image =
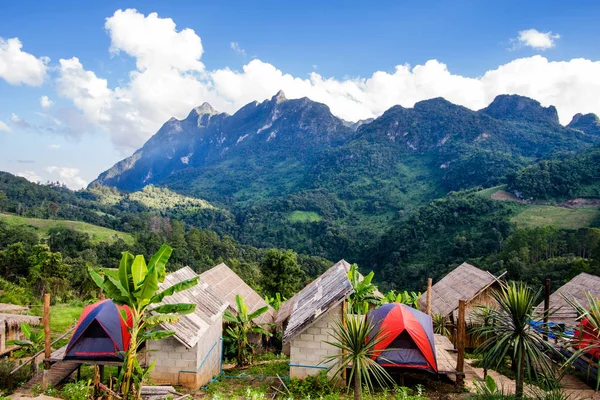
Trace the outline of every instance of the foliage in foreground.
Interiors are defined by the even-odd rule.
[[[348,273],[348,277],[354,289],[354,293],[350,296],[349,301],[350,309],[352,313],[366,314],[371,306],[377,306],[381,304],[381,299],[376,295],[377,287],[372,282],[375,273],[372,271],[366,276],[364,277],[359,273],[357,264],[352,264]]]
[[[336,321],[332,333],[333,341],[324,341],[340,350],[338,354],[325,357],[323,362],[331,365],[330,369],[335,377],[341,376],[342,371],[350,369],[349,378],[354,384],[354,400],[360,400],[363,386],[364,385],[368,392],[373,392],[374,382],[382,387],[389,386],[393,381],[388,372],[373,359],[380,354],[374,348],[385,338],[385,334],[374,334],[375,325],[362,315],[349,314],[345,316],[347,322]]]
[[[14,345],[20,346],[20,348],[14,352],[15,357],[20,358],[35,354],[40,351],[44,348],[44,335],[42,331],[32,331],[31,327],[26,323],[21,323],[21,331],[26,340],[10,340],[5,343],[9,346]]]
[[[503,283],[500,290],[492,294],[499,308],[490,310],[485,317],[490,319],[491,323],[473,329],[485,340],[478,350],[482,355],[482,365],[486,368],[497,369],[507,356],[511,359],[513,366],[516,370],[515,399],[522,399],[525,375],[543,377],[549,382],[553,376],[553,370],[543,351],[551,351],[550,345],[545,341],[540,333],[530,327],[530,321],[535,320],[534,311],[537,305],[540,291],[535,292],[522,282]]]
[[[140,365],[137,358],[137,351],[145,341],[162,339],[174,335],[173,331],[154,329],[164,322],[173,323],[177,322],[179,314],[192,313],[195,309],[195,304],[171,304],[157,305],[165,298],[175,293],[195,286],[198,281],[197,277],[182,281],[164,290],[159,292],[159,284],[165,281],[166,273],[166,265],[173,251],[169,246],[163,245],[156,254],[152,257],[147,265],[142,255],[133,256],[130,252],[124,252],[119,267],[117,280],[108,274],[102,277],[90,267],[89,272],[95,283],[112,299],[115,304],[127,306],[131,313],[131,324],[127,323],[128,319],[125,311],[121,309],[121,316],[130,328],[131,337],[129,347],[124,356],[123,367],[117,385],[120,389],[124,399],[135,398],[140,398],[142,382],[153,368],[153,364],[144,369]]]

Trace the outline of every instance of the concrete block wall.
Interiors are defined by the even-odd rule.
[[[197,369],[200,368],[196,378],[196,387],[204,386],[220,373],[221,365],[221,352],[223,344],[222,338],[223,326],[222,317],[219,316],[200,340],[197,346]]]
[[[333,341],[331,334],[335,326],[335,321],[341,321],[342,317],[342,307],[340,304],[321,317],[292,340],[290,342],[290,376],[303,379],[310,375],[317,375],[323,368],[309,368],[312,367],[329,367],[331,364],[320,363],[328,356],[338,354],[342,352],[335,347],[324,342],[327,341]],[[292,365],[301,365],[300,367]]]

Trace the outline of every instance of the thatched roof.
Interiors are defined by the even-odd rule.
[[[175,338],[181,343],[188,348],[194,347],[213,323],[218,320],[219,316],[224,312],[228,305],[226,301],[218,296],[207,283],[200,281],[199,284],[191,288],[164,298],[162,304],[190,303],[196,305],[196,309],[193,313],[180,316],[179,321],[174,324],[166,323],[162,325],[164,329],[175,331]],[[198,276],[195,272],[188,267],[185,267],[167,275],[164,282],[160,284],[160,290],[163,290],[179,282]]]
[[[277,324],[281,323],[290,317],[294,303],[297,298],[296,296],[300,296],[301,291],[294,296],[290,299],[284,302],[280,307],[276,315],[275,320]],[[342,260],[337,263],[342,265],[347,274],[350,270],[351,265],[344,260]],[[380,291],[376,289],[374,294],[381,299],[386,298]],[[363,275],[359,273],[359,279],[361,282],[364,278]]]
[[[496,282],[498,278],[490,273],[465,262],[446,275],[446,276],[432,286],[431,303],[431,310],[432,314],[440,314],[446,317],[453,313],[458,308],[459,300],[463,299],[469,301],[473,300],[479,294]],[[418,300],[419,306],[422,310],[426,309],[427,290]]]
[[[317,319],[349,297],[353,292],[353,287],[347,275],[348,262],[341,260],[308,285],[292,298],[282,305],[280,311],[287,313],[291,310],[289,321],[283,335],[283,343],[287,343],[309,326]]]
[[[3,313],[0,313],[0,325],[4,325],[12,328],[20,326],[22,323],[26,323],[32,326],[39,326],[42,322],[42,317],[24,315]]]
[[[250,313],[258,309],[268,305],[264,299],[248,285],[233,271],[226,264],[222,263],[200,274],[200,281],[210,286],[213,291],[222,299],[228,302],[230,310],[235,313],[237,311],[236,300],[236,295],[243,297]],[[266,323],[272,323],[275,312],[270,306],[268,311],[254,320],[259,324]]]
[[[29,311],[29,308],[24,306],[17,305],[8,303],[0,303],[0,313],[20,314],[25,313]]]
[[[586,293],[590,293],[595,299],[600,299],[600,277],[585,273],[581,273],[575,277],[557,290],[550,296],[550,310],[551,314],[549,319],[554,322],[560,323],[564,323],[568,326],[573,327],[577,325],[577,313],[568,303],[563,296],[566,296],[570,299],[574,299],[585,307],[590,307],[586,297]],[[543,314],[543,302],[541,302],[536,309],[536,313]]]

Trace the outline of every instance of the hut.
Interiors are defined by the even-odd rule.
[[[6,355],[20,347],[17,345],[7,345],[6,342],[12,340],[21,340],[25,339],[21,330],[21,324],[26,323],[32,326],[37,326],[41,324],[41,318],[39,317],[16,314],[0,313],[0,356]]]
[[[168,323],[162,324],[162,328],[174,331],[175,335],[169,338],[148,342],[146,357],[147,364],[155,361],[155,366],[151,373],[151,378],[155,383],[162,384],[181,385],[192,388],[198,388],[206,384],[221,372],[222,336],[222,316],[228,305],[227,301],[212,290],[212,286],[201,280],[199,284],[191,288],[168,297],[163,300],[162,304],[188,303],[196,304],[196,308],[193,313],[180,316],[179,321],[173,324]],[[199,276],[188,267],[185,267],[168,275],[159,288],[164,289],[176,283]]]
[[[268,305],[264,299],[238,276],[238,275],[225,264],[222,263],[200,274],[200,281],[208,285],[218,297],[229,303],[229,309],[233,314],[237,313],[236,302],[236,295],[243,297],[250,313]],[[273,322],[275,316],[275,312],[270,306],[268,311],[257,318],[255,322],[259,324],[269,324]]]
[[[0,313],[5,314],[26,314],[29,310],[29,308],[24,306],[17,305],[8,303],[0,303]]]
[[[466,300],[466,311],[465,309],[466,320],[468,324],[473,324],[474,310],[479,306],[485,306],[496,307],[495,301],[491,295],[492,292],[497,289],[501,276],[497,277],[490,273],[465,262],[453,270],[432,286],[431,293],[431,315],[438,314],[444,317],[453,325],[457,322],[459,301],[462,299]],[[427,306],[427,291],[421,295],[418,301],[420,309],[425,310]],[[467,347],[475,347],[474,339],[471,335],[467,335]]]
[[[578,316],[576,310],[570,306],[565,297],[571,300],[573,299],[583,306],[588,307],[589,305],[586,294],[589,293],[596,299],[600,299],[600,277],[585,273],[581,273],[552,293],[550,297],[550,316],[549,321],[558,324],[562,324],[569,330],[573,330],[578,324],[577,318]],[[536,308],[536,314],[542,315],[544,310],[544,305],[542,301]]]
[[[336,321],[342,321],[347,299],[353,292],[353,287],[347,275],[349,264],[342,259],[281,306],[276,320],[281,322],[287,320],[283,336],[283,344],[289,346],[290,360],[290,376],[303,379],[310,375],[316,374],[321,370],[327,370],[327,366],[322,363],[326,356],[338,354],[340,350],[324,341],[333,341],[331,334]]]

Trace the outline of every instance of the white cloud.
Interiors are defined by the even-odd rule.
[[[60,148],[60,145],[58,144],[51,144],[47,146],[48,148],[48,149],[52,150],[56,150]]]
[[[34,86],[40,86],[46,77],[48,58],[44,57],[37,58],[31,54],[22,51],[22,44],[18,38],[4,39],[0,36],[0,77],[10,84],[15,85],[24,84]]]
[[[10,120],[12,124],[18,127],[23,129],[27,129],[31,128],[31,125],[26,121],[21,118],[16,114],[12,112]]]
[[[526,29],[528,30],[519,31],[519,36],[515,39],[511,40],[515,43],[516,48],[524,46],[527,46],[537,50],[546,50],[555,46],[554,41],[560,38],[560,34],[555,34],[551,32],[541,32],[535,29]]]
[[[160,18],[155,13],[145,16],[134,10],[119,11],[106,20],[105,28],[111,39],[111,53],[122,52],[134,58],[137,66],[129,75],[129,79],[114,87],[109,87],[107,80],[86,69],[77,58],[60,60],[57,94],[71,100],[85,120],[109,133],[115,146],[123,152],[130,152],[138,148],[170,117],[184,118],[192,108],[207,101],[217,109],[231,113],[251,101],[268,99],[282,88],[288,98],[308,97],[328,105],[335,115],[350,121],[378,116],[395,104],[410,108],[418,101],[440,96],[450,101],[476,110],[485,107],[499,94],[520,94],[539,100],[544,106],[556,105],[562,123],[567,123],[576,112],[600,112],[600,61],[577,59],[559,62],[536,56],[516,59],[487,72],[478,78],[453,74],[444,63],[433,59],[417,66],[399,65],[392,71],[377,71],[367,77],[344,78],[326,77],[314,71],[306,78],[300,78],[283,72],[271,64],[255,59],[249,62],[239,71],[228,69],[206,70],[200,60],[203,50],[200,38],[190,29],[178,30],[170,18]],[[551,40],[556,39],[556,35],[548,33]]]
[[[40,104],[42,108],[47,109],[53,106],[54,102],[53,101],[48,98],[50,97],[43,95],[45,96],[41,96],[40,100]]]
[[[230,43],[230,46],[233,51],[238,54],[245,57],[246,56],[246,52],[239,44],[239,43],[234,41]]]
[[[57,177],[57,180],[66,185],[72,189],[80,189],[87,186],[87,182],[79,176],[80,172],[79,168],[60,167],[56,166],[52,166],[45,168],[45,171],[55,177]]]
[[[11,132],[11,129],[5,122],[1,121],[0,122],[0,132]]]
[[[15,175],[18,176],[22,177],[26,179],[31,182],[38,183],[42,181],[42,179],[35,171],[27,170],[28,171],[24,171],[16,173]]]

